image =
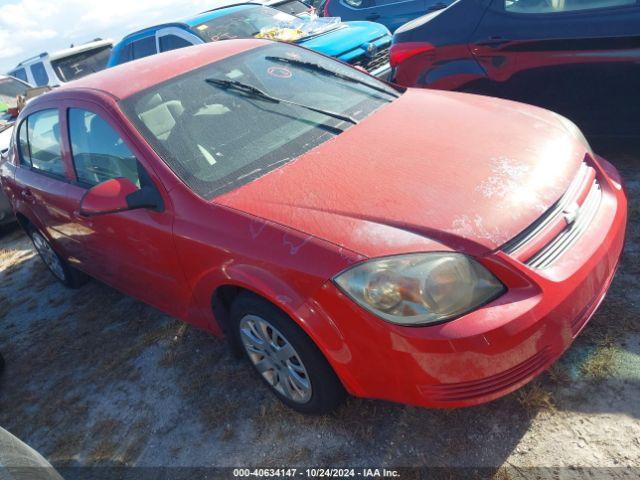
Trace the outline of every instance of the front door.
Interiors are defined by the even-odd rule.
[[[170,199],[151,169],[141,161],[140,156],[125,139],[125,135],[110,115],[90,103],[72,102],[66,112],[68,137],[63,140],[68,143],[70,159],[75,173],[75,181],[70,185],[68,195],[74,201],[73,222],[78,239],[74,253],[86,271],[121,290],[178,317],[187,307],[190,291],[177,258],[173,240],[173,213]],[[137,187],[150,186],[158,190],[164,204],[160,210],[142,209],[86,217],[79,213],[81,199],[88,189],[107,180],[122,177],[129,178]]]

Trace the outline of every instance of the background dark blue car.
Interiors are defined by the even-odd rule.
[[[347,21],[354,20],[368,20],[383,24],[392,32],[405,23],[422,15],[445,8],[455,0],[321,0],[317,6],[320,16],[337,16]]]
[[[640,102],[637,97],[640,86],[640,0],[458,0],[448,7],[413,20],[396,30],[390,54],[393,81],[404,86],[456,90],[510,99],[543,107],[560,113],[572,119],[588,134],[640,135]]]

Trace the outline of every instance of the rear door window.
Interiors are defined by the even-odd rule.
[[[133,59],[138,59],[153,55],[157,53],[156,49],[156,45],[155,36],[149,36],[133,42],[132,45],[132,53]]]
[[[65,177],[65,170],[61,152],[59,115],[57,109],[50,109],[37,112],[30,115],[20,126],[19,143],[22,163],[29,166],[35,170],[61,177]]]
[[[128,62],[133,60],[133,52],[132,43],[128,43],[124,45],[123,45],[119,51],[117,63],[120,64]]]
[[[41,61],[30,66],[31,72],[35,82],[36,86],[46,86],[49,82],[49,78],[44,65]]]

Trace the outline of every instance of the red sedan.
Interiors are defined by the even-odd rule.
[[[225,334],[246,356],[279,398],[295,410],[320,413],[336,406],[348,394],[432,407],[455,407],[479,404],[512,392],[543,371],[568,348],[602,301],[618,264],[625,234],[626,200],[619,174],[611,164],[594,154],[578,129],[565,118],[539,108],[467,94],[397,88],[324,56],[292,45],[238,39],[158,55],[111,69],[69,84],[30,102],[19,118],[9,160],[2,168],[2,181],[19,220],[52,273],[68,287],[79,286],[88,275],[216,335]]]

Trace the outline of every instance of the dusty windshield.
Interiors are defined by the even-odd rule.
[[[52,65],[59,79],[65,82],[77,79],[98,71],[105,69],[111,52],[112,47],[108,45],[102,47],[68,56],[52,61]]]
[[[336,61],[293,45],[274,43],[237,55],[185,74],[141,92],[121,102],[122,108],[155,150],[187,185],[204,198],[210,198],[248,182],[288,162],[341,133],[400,95],[397,90],[378,80]],[[346,76],[338,79],[326,70]]]
[[[239,38],[265,38],[275,40],[294,42],[310,36],[316,35],[339,27],[341,23],[339,18],[332,17],[326,18],[302,19],[281,11],[266,6],[241,5],[227,8],[219,12],[218,16],[194,27],[195,32],[206,41],[214,41]]]

